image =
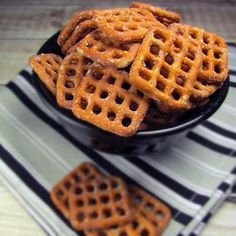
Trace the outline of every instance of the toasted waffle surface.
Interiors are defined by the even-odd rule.
[[[181,17],[178,13],[170,11],[160,8],[153,6],[149,4],[138,2],[132,2],[130,5],[130,7],[134,8],[138,8],[145,9],[149,11],[153,14],[156,19],[166,26],[168,26],[173,23],[177,23],[180,22],[181,18]]]
[[[110,227],[114,225],[121,225],[128,222],[132,218],[131,211],[129,205],[129,199],[126,185],[121,178],[113,176],[108,177],[91,181],[87,181],[79,183],[72,187],[69,198],[70,218],[71,223],[75,229],[80,230],[92,230]]]
[[[148,108],[148,102],[143,98],[143,94],[138,92],[137,89],[132,86],[129,81],[128,74],[108,67],[100,66],[93,66],[89,72],[78,87],[75,100],[72,107],[72,110],[75,116],[81,119],[89,122],[103,129],[122,136],[129,136],[135,133],[141,123]]]
[[[80,54],[85,55],[101,63],[102,64],[109,66],[113,66],[118,68],[122,68],[126,67],[131,63],[132,63],[137,53],[140,44],[115,45],[111,42],[103,38],[99,30],[95,30],[97,31],[94,31],[88,35],[82,40],[77,44],[77,50]]]
[[[196,46],[192,44],[189,40],[180,38],[170,31],[160,28],[147,34],[132,65],[130,72],[130,80],[132,84],[157,102],[160,110],[164,112],[168,112],[177,110],[190,109],[189,97],[190,97],[193,85],[195,83],[202,60],[201,50]]]
[[[103,33],[106,37],[116,42],[140,42],[144,37],[148,31],[154,28],[159,27],[165,27],[163,24],[156,20],[154,16],[148,11],[144,9],[132,8],[126,8],[122,9],[118,8],[116,9],[109,10],[102,12],[104,13],[99,14],[94,18],[99,28]]]
[[[102,178],[103,174],[91,163],[86,162],[81,164],[74,169],[65,176],[53,187],[50,193],[51,198],[56,207],[61,211],[66,218],[69,218],[69,192],[72,186],[73,186],[77,183],[83,182],[84,181],[93,179]]]
[[[40,79],[45,85],[53,95],[56,95],[56,85],[58,77],[59,70],[62,62],[62,58],[59,56],[55,54],[45,54],[41,54],[32,56],[29,60],[30,65],[39,77]]]

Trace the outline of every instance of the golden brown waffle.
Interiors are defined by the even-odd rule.
[[[137,212],[134,213],[133,220],[129,223],[122,226],[115,226],[109,229],[106,229],[94,231],[85,231],[85,235],[88,236],[160,236],[156,231],[156,230],[152,223],[147,220],[141,213],[137,211]]]
[[[62,213],[66,218],[69,218],[69,192],[73,185],[84,181],[93,179],[102,178],[103,176],[101,172],[91,163],[87,162],[84,162],[78,166],[70,172],[61,180],[53,187],[50,193],[50,196],[52,200],[55,205]]]
[[[111,66],[113,66],[117,68],[123,68],[129,66],[130,63],[132,63],[137,53],[140,44],[129,44],[117,46],[102,37],[101,33],[99,30],[95,30],[97,31],[94,31],[88,35],[82,40],[77,44],[77,50],[79,54],[85,55],[94,60],[99,62],[104,65]]]
[[[149,32],[144,39],[140,47],[137,55],[131,67],[130,74],[130,82],[138,89],[158,103],[159,109],[163,112],[170,112],[180,110],[190,109],[191,107],[189,100],[194,82],[196,81],[197,75],[201,64],[202,58],[201,52],[199,48],[191,43],[190,41],[177,36],[172,32],[162,28],[159,28],[152,32]]]
[[[80,28],[79,24],[80,25],[83,22],[87,20],[91,20],[95,14],[96,14],[97,10],[87,10],[83,11],[80,11],[75,13],[67,23],[63,29],[58,37],[57,42],[61,48],[71,36],[76,29]]]
[[[143,39],[147,32],[154,28],[159,27],[166,27],[154,18],[155,17],[148,11],[144,9],[132,8],[116,8],[118,9],[107,10],[102,13],[97,15],[94,19],[96,21],[98,28],[102,31],[105,36],[115,42],[123,43],[124,42],[139,42]]]
[[[156,19],[166,26],[168,26],[173,23],[177,23],[180,22],[181,18],[181,17],[178,13],[166,10],[161,8],[155,7],[149,4],[138,2],[132,2],[130,5],[130,7],[134,8],[138,8],[145,9],[149,11],[153,14]]]
[[[142,121],[148,108],[148,102],[143,98],[143,94],[137,91],[129,82],[128,74],[109,67],[97,66],[93,66],[81,83],[78,88],[72,108],[73,114],[78,118],[91,123],[103,129],[122,136],[130,136],[136,132]]]
[[[75,52],[76,53],[72,53],[65,57],[63,61],[60,69],[58,78],[57,83],[57,92],[56,96],[58,104],[62,107],[65,108],[70,109],[74,100],[75,96],[75,93],[79,84],[80,84],[86,73],[94,62],[90,59],[79,54]]]
[[[126,185],[122,179],[118,177],[113,176],[111,177],[106,177],[106,178],[83,182],[79,183],[72,187],[69,197],[70,221],[73,227],[78,230],[92,230],[105,228],[110,227],[114,225],[121,225],[130,221],[132,216],[129,204],[129,200],[128,193]]]
[[[219,84],[223,82],[227,78],[228,74],[227,59],[227,45],[223,39],[219,36],[213,33],[205,31],[204,29],[199,28],[188,25],[181,24],[172,24],[169,28],[179,35],[189,39],[192,42],[197,45],[200,45],[202,52],[202,65],[199,72],[198,76],[198,80],[206,82],[209,84]]]
[[[56,86],[59,70],[62,62],[62,58],[59,56],[55,54],[45,54],[41,54],[32,56],[29,60],[29,63],[32,68],[37,75],[38,75],[40,79],[45,85],[53,95],[56,95]]]
[[[128,188],[129,190],[131,199],[133,199],[134,204],[134,208],[138,211],[148,220],[155,226],[157,233],[157,235],[161,235],[161,234],[167,226],[171,218],[171,213],[168,207],[163,203],[137,186],[132,185]]]
[[[67,54],[68,54],[68,50],[72,47],[78,42],[82,39],[88,34],[97,28],[96,23],[92,20],[88,20],[81,22],[78,27],[77,26],[71,35],[64,44],[61,49],[61,50],[64,55]]]

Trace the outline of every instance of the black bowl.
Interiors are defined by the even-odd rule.
[[[154,129],[145,131],[140,131],[131,137],[122,137],[105,131],[81,120],[75,118],[70,110],[63,109],[58,105],[55,99],[38,78],[36,74],[34,74],[35,79],[34,80],[35,87],[42,101],[51,109],[67,132],[71,134],[75,138],[86,146],[107,152],[128,155],[134,155],[164,150],[172,145],[183,136],[192,128],[203,121],[209,118],[222,104],[227,94],[229,86],[229,78],[226,80],[221,88],[211,96],[209,102],[205,105],[187,112],[187,113],[176,125],[162,126],[158,126]],[[60,49],[56,42],[59,32],[58,32],[46,41],[43,46],[39,49],[38,54],[43,53],[53,53],[61,55]]]

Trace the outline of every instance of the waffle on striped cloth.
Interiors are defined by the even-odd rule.
[[[58,77],[60,67],[62,62],[62,58],[60,56],[53,54],[45,54],[41,54],[32,56],[29,60],[30,65],[37,74],[40,79],[43,83],[53,95],[56,95],[56,85]]]

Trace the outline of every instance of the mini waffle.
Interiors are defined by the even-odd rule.
[[[97,61],[104,65],[117,67],[118,68],[123,68],[129,66],[130,63],[132,63],[137,53],[140,44],[128,44],[124,45],[116,46],[107,40],[104,40],[104,37],[101,36],[101,31],[100,33],[97,29],[96,31],[94,31],[88,35],[82,40],[81,40],[77,46],[77,50],[80,54],[85,55],[96,61]]]
[[[129,136],[135,133],[141,123],[148,108],[148,102],[143,98],[143,94],[139,92],[129,83],[128,74],[111,68],[100,66],[93,66],[81,83],[78,87],[74,103],[73,102],[72,110],[75,116],[81,119],[91,123],[103,129],[122,136]]]
[[[36,55],[32,56],[29,60],[29,63],[32,68],[37,75],[38,75],[40,79],[45,85],[53,95],[56,95],[56,86],[59,70],[62,62],[62,58],[59,56],[55,54],[38,54],[40,55]]]
[[[94,62],[90,59],[86,57],[82,56],[75,52],[76,53],[72,53],[65,57],[62,63],[57,82],[57,96],[56,94],[57,101],[60,106],[64,108],[70,109],[74,100],[76,91],[78,86],[93,63]]]
[[[133,199],[135,209],[141,212],[144,217],[152,223],[155,226],[157,233],[158,231],[157,235],[161,235],[161,234],[167,226],[171,218],[171,213],[168,207],[157,199],[141,189],[142,188],[136,187],[138,186],[131,185],[130,187],[129,185],[129,190],[131,199]]]
[[[102,178],[103,176],[101,172],[91,163],[86,163],[86,162],[81,164],[69,173],[53,187],[50,193],[51,198],[56,207],[61,211],[66,218],[69,218],[69,201],[68,196],[69,198],[69,192],[72,186],[76,184],[84,181],[93,179]]]
[[[130,82],[138,89],[158,103],[158,108],[163,112],[170,112],[178,110],[184,110],[192,108],[189,101],[193,85],[196,80],[197,76],[202,60],[201,50],[186,39],[177,36],[172,32],[162,28],[159,28],[152,32],[149,32],[144,39],[140,47],[137,55],[131,67],[130,74]]]
[[[159,236],[161,235],[157,234],[156,230],[152,223],[147,220],[141,213],[137,211],[137,212],[134,213],[133,220],[129,223],[122,226],[115,226],[109,229],[100,230],[94,231],[85,231],[85,235],[88,236]]]
[[[77,184],[71,189],[69,197],[70,221],[73,227],[78,230],[91,230],[105,228],[110,227],[114,225],[121,225],[131,220],[131,211],[129,205],[129,201],[127,189],[126,185],[122,179],[114,176],[97,180],[82,182]]]
[[[61,32],[59,36],[58,37],[57,41],[58,45],[62,47],[71,36],[77,27],[78,28],[79,28],[81,23],[87,20],[91,20],[93,17],[97,12],[97,10],[88,10],[84,11],[76,12],[67,23],[64,28]]]
[[[149,4],[138,2],[132,2],[130,6],[130,7],[134,8],[138,8],[145,9],[149,11],[153,14],[156,19],[166,26],[168,26],[173,23],[177,23],[180,22],[181,18],[181,17],[178,13],[166,10],[161,8],[155,7]]]
[[[154,18],[155,17],[148,11],[144,9],[132,8],[126,8],[122,9],[118,8],[117,9],[107,10],[102,13],[97,15],[94,19],[97,23],[98,28],[102,31],[105,36],[115,42],[123,43],[124,42],[140,42],[144,37],[148,31],[154,28],[159,27],[166,27]]]
[[[179,35],[183,37],[183,38],[187,38],[196,45],[200,45],[202,52],[202,65],[199,72],[198,76],[198,80],[201,80],[210,84],[220,84],[226,79],[228,74],[227,61],[227,46],[224,40],[219,36],[213,33],[208,32],[200,28],[194,27],[189,25],[177,24],[172,24],[169,28]]]

